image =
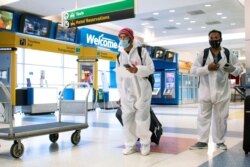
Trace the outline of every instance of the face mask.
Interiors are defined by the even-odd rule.
[[[120,39],[120,46],[124,48],[128,48],[129,46],[129,39],[123,39],[125,40]]]
[[[219,48],[221,43],[221,39],[219,40],[209,40],[209,43],[212,48]]]

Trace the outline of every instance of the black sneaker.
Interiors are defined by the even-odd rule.
[[[222,150],[227,150],[227,146],[223,143],[218,143],[217,145],[217,149],[218,148]]]
[[[201,142],[197,142],[197,143],[193,145],[188,149],[192,150],[203,149],[207,149],[208,147],[207,143]]]

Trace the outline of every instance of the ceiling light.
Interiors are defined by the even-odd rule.
[[[204,29],[207,27],[203,26],[200,28]]]
[[[221,19],[228,19],[226,18],[228,17],[225,16],[221,17]]]
[[[171,13],[174,13],[176,11],[172,9],[168,11]]]
[[[164,32],[164,34],[168,32],[166,31],[162,31],[163,34]]]
[[[189,20],[191,18],[185,17],[184,20]]]
[[[171,22],[175,22],[174,21],[173,19],[171,19],[167,21]]]
[[[211,7],[213,5],[209,4],[206,4],[203,6],[207,7]]]
[[[193,29],[191,28],[187,28],[188,31],[191,31]]]
[[[195,23],[197,21],[191,20],[190,23]]]
[[[20,0],[1,0],[0,2],[0,6],[6,5],[9,4],[14,3]]]
[[[143,23],[140,25],[144,26],[149,25],[149,23]]]
[[[216,14],[216,15],[220,15],[224,14],[219,12],[217,13]]]
[[[147,25],[149,26],[145,26],[146,28],[153,29],[155,27],[153,26]]]
[[[230,23],[231,27],[232,26],[236,25],[236,23]]]
[[[180,22],[176,22],[176,25],[181,25],[181,23]]]
[[[153,15],[159,15],[159,12],[154,12]]]

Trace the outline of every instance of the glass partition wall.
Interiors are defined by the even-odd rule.
[[[179,100],[180,104],[195,103],[198,101],[198,77],[190,74],[184,74],[180,73],[179,76]]]
[[[29,86],[34,87],[56,87],[60,90],[67,84],[73,82],[77,82],[77,56],[62,54],[35,50],[18,48],[17,53],[17,87],[25,87]]]

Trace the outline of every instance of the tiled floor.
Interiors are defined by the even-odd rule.
[[[4,140],[0,139],[1,148],[0,149],[0,162],[2,167],[52,167],[56,166],[61,167],[198,167],[196,166],[205,167],[209,166],[214,167],[250,167],[250,153],[246,156],[242,148],[243,124],[243,103],[231,103],[230,108],[230,114],[228,122],[228,130],[226,142],[229,149],[226,151],[217,150],[211,141],[207,150],[189,150],[190,145],[196,142],[196,124],[197,104],[173,106],[153,106],[156,115],[161,122],[163,126],[164,133],[162,137],[159,145],[151,144],[151,153],[147,156],[142,156],[139,152],[131,155],[126,156],[122,154],[123,142],[122,128],[115,116],[115,110],[89,111],[88,116],[89,128],[81,130],[81,142],[75,147],[71,142],[71,135],[73,131],[64,132],[59,134],[59,140],[55,143],[51,143],[47,135],[32,137],[21,140],[24,146],[24,154],[18,159],[12,158],[9,152],[13,141]],[[28,116],[30,115],[15,114],[15,122],[16,126],[22,125],[47,123],[57,121],[57,114]],[[81,122],[83,118],[76,116],[68,116],[63,118],[64,120],[71,121]],[[139,151],[139,144],[137,148]]]

